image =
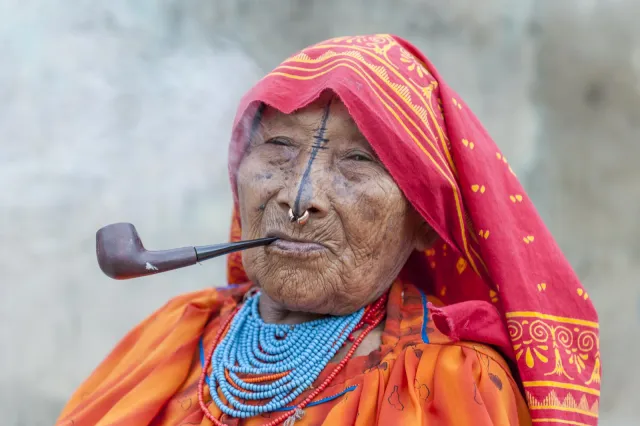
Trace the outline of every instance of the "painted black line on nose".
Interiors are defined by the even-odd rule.
[[[300,200],[305,187],[308,185],[311,168],[319,150],[324,149],[329,140],[324,137],[326,130],[326,124],[328,120],[332,100],[330,100],[324,110],[320,126],[314,136],[315,142],[312,149],[308,163],[301,179],[300,185],[296,197],[293,210],[294,218],[296,219],[302,216],[300,210]]]

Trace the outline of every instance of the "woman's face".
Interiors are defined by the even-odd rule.
[[[257,283],[270,298],[289,310],[325,314],[342,315],[350,313],[375,300],[389,287],[413,250],[425,248],[432,232],[407,201],[351,118],[346,108],[338,99],[321,98],[316,102],[289,116],[274,110],[266,110],[259,130],[250,143],[239,166],[237,184],[243,239],[277,236],[279,240],[267,246],[243,252],[243,264],[251,280]],[[289,209],[297,213],[309,212],[309,220],[304,224],[289,221]]]

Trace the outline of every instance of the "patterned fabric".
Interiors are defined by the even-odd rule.
[[[257,109],[262,102],[289,113],[315,100],[325,88],[337,93],[407,198],[442,237],[432,249],[412,256],[391,290],[381,348],[367,356],[355,357],[318,398],[319,405],[308,407],[296,425],[339,424],[467,425],[546,424],[592,425],[597,423],[600,371],[597,315],[585,292],[516,179],[508,163],[463,101],[446,85],[432,65],[409,43],[391,35],[336,38],[317,44],[286,60],[256,85],[241,101],[232,138],[230,166],[232,184]],[[221,323],[250,287],[238,254],[228,257],[228,288],[204,290],[175,298],[130,332],[72,397],[56,424],[61,425],[211,425],[198,408],[196,386],[201,371],[199,341],[207,348]],[[228,424],[258,425],[267,424],[275,413],[241,421],[227,418],[207,399],[209,410]],[[234,211],[231,240],[240,239],[240,220]],[[331,363],[317,380],[316,385],[333,368]]]
[[[436,325],[453,339],[488,343],[496,346],[516,364],[535,423],[573,422],[577,424],[597,424],[600,380],[599,332],[597,314],[586,292],[522,188],[508,162],[473,113],[440,76],[435,68],[414,46],[398,37],[381,35],[335,38],[310,47],[286,60],[256,85],[242,101],[238,111],[231,153],[237,154],[243,151],[250,127],[246,124],[261,102],[288,114],[305,105],[326,89],[331,89],[341,98],[361,130],[410,202],[441,237],[432,249],[412,257],[402,274],[429,293],[439,297],[446,306],[433,312]],[[244,279],[236,256],[231,261],[232,278]],[[232,183],[240,156],[232,155],[230,165]]]
[[[424,425],[467,426],[512,425],[531,425],[527,405],[506,363],[499,353],[485,345],[459,342],[454,344],[437,330],[428,317],[427,296],[411,283],[397,279],[390,292],[381,348],[369,355],[352,358],[324,391],[304,411],[304,416],[294,425],[354,425],[358,426],[385,425],[419,426]],[[197,386],[205,350],[200,349],[198,341],[202,339],[202,349],[210,347],[220,325],[241,300],[250,283],[231,288],[205,290],[181,296],[171,301],[129,333],[92,375],[76,392],[61,415],[55,426],[212,426],[199,408]],[[283,413],[277,411],[242,420],[224,416],[207,395],[205,400],[211,413],[228,425],[259,426],[266,424]],[[294,406],[301,401],[332,372],[335,362],[328,365],[314,384],[288,407]],[[441,304],[434,297],[428,297],[435,305]]]

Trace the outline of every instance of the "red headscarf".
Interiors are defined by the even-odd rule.
[[[242,100],[235,122],[229,167],[234,191],[236,170],[260,105],[265,104],[288,114],[313,102],[324,90],[331,90],[339,96],[361,130],[409,201],[441,237],[432,249],[413,255],[402,272],[403,277],[442,300],[443,306],[430,308],[439,329],[454,340],[476,341],[498,347],[518,370],[534,423],[588,425],[597,424],[600,378],[600,360],[597,315],[584,289],[522,188],[509,164],[478,120],[461,99],[444,81],[430,62],[412,45],[398,36],[384,35],[335,38],[310,47],[286,60],[257,84]],[[229,258],[229,283],[248,281],[237,253]],[[236,208],[231,239],[240,239],[240,224]]]

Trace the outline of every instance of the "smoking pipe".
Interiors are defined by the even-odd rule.
[[[116,223],[105,226],[96,232],[96,251],[98,263],[102,271],[108,276],[114,279],[120,280],[140,277],[159,273],[192,265],[202,261],[233,252],[255,247],[267,245],[276,240],[275,237],[204,246],[188,247],[157,251],[149,251],[145,249],[134,226],[129,223]]]

